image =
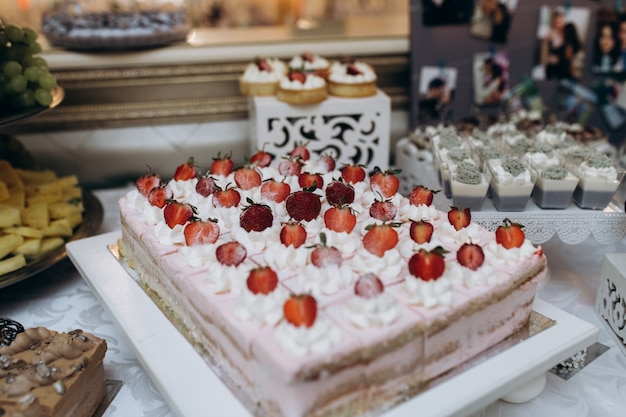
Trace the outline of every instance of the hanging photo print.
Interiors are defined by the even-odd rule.
[[[507,93],[509,88],[509,60],[507,55],[502,52],[492,53],[488,52],[474,55],[473,64],[473,77],[474,103],[478,105],[489,106],[499,106]]]
[[[418,120],[420,124],[437,123],[444,123],[451,118],[451,104],[454,98],[456,86],[457,72],[456,68],[437,67],[433,66],[424,66],[421,70],[420,77],[419,92],[420,96],[418,104]]]
[[[557,92],[557,97],[560,114],[560,119],[566,122],[573,123],[577,123],[583,126],[586,125],[597,104],[597,98],[594,92],[588,88],[576,83],[575,81],[563,79],[559,82],[559,86]]]
[[[584,42],[588,29],[590,14],[589,8],[554,6],[544,6],[540,7],[536,46],[537,50],[536,55],[538,60],[532,70],[532,78],[536,80],[568,79],[579,80],[582,76],[585,58]]]
[[[511,26],[513,14],[517,6],[518,0],[479,0],[475,7],[470,26],[470,34],[475,37],[497,43],[505,43]]]
[[[605,121],[611,130],[617,130],[626,124],[626,112],[623,107],[620,106],[620,99],[623,100],[624,92],[624,84],[610,78],[605,77],[597,81],[594,85],[594,90],[597,99],[597,103],[600,108]]]
[[[596,74],[610,74],[626,72],[626,14],[619,13],[614,9],[600,9],[598,12],[596,32],[594,37],[592,67],[592,72]]]
[[[425,26],[431,26],[457,24],[461,24],[468,23],[472,15],[474,4],[474,0],[422,0],[422,24]]]

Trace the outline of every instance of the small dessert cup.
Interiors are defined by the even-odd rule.
[[[578,182],[573,194],[573,201],[581,208],[586,209],[603,210],[610,203],[624,176],[624,170],[613,167],[600,169],[591,167],[584,163],[580,166],[572,167],[572,171],[578,178]]]
[[[453,205],[459,207],[469,208],[474,211],[478,211],[481,209],[489,188],[490,180],[489,172],[484,173],[474,164],[470,162],[462,162],[456,168],[451,177],[451,189]]]
[[[535,185],[532,192],[532,199],[541,209],[564,209],[570,204],[573,192],[578,183],[578,178],[566,169],[558,165],[550,165],[552,166],[536,168],[536,178]]]
[[[517,158],[510,158],[502,160],[490,160],[487,165],[491,176],[491,191],[492,201],[495,207],[499,211],[523,211],[526,207],[533,189],[536,177],[534,171],[529,169],[524,162]]]

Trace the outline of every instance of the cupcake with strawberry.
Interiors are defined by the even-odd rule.
[[[273,96],[276,92],[277,87],[280,80],[287,72],[287,67],[282,61],[272,58],[263,58],[257,57],[254,62],[248,64],[239,80],[240,93],[247,96]]]
[[[288,75],[282,77],[277,88],[276,95],[277,99],[283,102],[294,105],[300,105],[317,104],[327,99],[328,93],[325,79],[313,73],[309,73],[299,70],[291,70]]]
[[[345,60],[340,62],[336,62],[331,65],[328,77],[328,88],[331,95],[342,97],[354,98],[374,96],[377,92],[377,77],[373,68],[366,63],[354,60]]]
[[[305,52],[293,57],[288,64],[288,69],[291,71],[301,71],[310,74],[314,74],[323,78],[327,78],[330,65],[328,60],[316,54]]]

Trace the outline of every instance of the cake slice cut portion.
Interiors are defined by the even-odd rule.
[[[92,415],[104,397],[105,390],[103,361],[107,347],[106,341],[81,330],[74,330],[68,333],[61,333],[41,327],[27,329],[18,335],[10,346],[0,347],[0,415],[15,416],[58,417],[88,417]]]

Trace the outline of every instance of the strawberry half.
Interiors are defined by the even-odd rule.
[[[298,178],[298,182],[301,188],[309,188],[314,186],[317,188],[322,189],[324,185],[323,179],[321,175],[317,173],[301,172]]]
[[[273,158],[272,154],[262,149],[256,151],[250,158],[250,165],[261,168],[269,166],[271,163]]]
[[[283,313],[286,321],[297,327],[303,326],[308,327],[312,327],[316,320],[317,314],[317,303],[314,297],[309,294],[301,294],[299,295],[291,295],[285,302],[283,306]]]
[[[364,181],[366,176],[366,172],[362,165],[355,164],[350,164],[352,165],[347,165],[342,168],[341,173],[342,178],[347,182],[353,184]]]
[[[423,249],[421,249],[410,258],[408,264],[409,272],[414,276],[423,280],[428,281],[435,280],[442,276],[445,270],[445,263],[444,256],[446,252],[441,246],[439,246],[430,251]]]
[[[305,243],[307,235],[305,228],[300,223],[291,221],[282,225],[279,237],[282,244],[287,247],[291,245],[295,248],[297,248],[301,246]]]
[[[254,201],[247,197],[247,201],[249,205],[244,207],[240,215],[240,226],[248,232],[255,231],[260,232],[272,226],[273,220],[273,216],[271,208],[264,204],[255,203]]]
[[[288,79],[291,81],[297,81],[303,84],[305,84],[307,76],[307,74],[303,72],[295,70],[292,70],[288,75]]]
[[[155,207],[162,208],[166,206],[167,201],[173,197],[173,192],[163,185],[158,187],[153,188],[149,193],[147,199],[150,205]]]
[[[294,147],[291,151],[290,150],[289,157],[294,158],[298,158],[298,157],[303,161],[307,161],[310,157],[310,153],[307,146],[308,145],[308,141],[304,141],[306,142],[296,142],[296,143]]]
[[[359,277],[355,283],[354,290],[355,295],[369,299],[375,297],[384,292],[384,285],[378,276],[372,273],[367,273]]]
[[[219,188],[214,178],[207,174],[200,177],[197,182],[195,188],[196,192],[204,197],[207,197],[212,194],[219,190]]]
[[[432,205],[434,194],[439,193],[441,190],[434,191],[422,185],[418,185],[410,192],[409,199],[410,203],[415,206],[423,205],[430,206]]]
[[[321,205],[320,196],[314,193],[316,187],[311,187],[291,193],[285,201],[285,207],[288,214],[297,221],[309,221],[315,219],[319,214],[321,210]]]
[[[210,168],[211,174],[216,175],[227,176],[233,171],[234,165],[233,161],[231,159],[231,152],[222,157],[220,152],[217,157],[213,158],[213,161]]]
[[[273,201],[277,203],[283,202],[291,192],[291,188],[289,184],[283,181],[277,181],[272,178],[263,182],[260,189],[261,197],[266,200]]]
[[[397,209],[391,200],[375,200],[373,204],[370,206],[369,213],[371,217],[383,221],[390,221],[394,219],[397,213]]]
[[[199,220],[193,220],[187,223],[184,229],[184,234],[186,245],[189,246],[211,244],[216,242],[220,233],[220,229],[216,219],[209,219],[205,221]]]
[[[430,242],[434,231],[434,227],[433,224],[424,220],[420,220],[418,221],[412,221],[410,227],[410,238],[418,244],[422,244]]]
[[[516,248],[521,247],[525,240],[525,234],[523,230],[523,225],[516,223],[510,222],[512,221],[506,217],[503,221],[503,225],[500,225],[496,230],[495,235],[497,243],[508,249]]]
[[[386,198],[391,198],[398,190],[400,182],[396,174],[402,171],[398,169],[387,170],[383,172],[379,167],[375,167],[374,172],[370,179],[370,188],[375,194],[379,194]]]
[[[355,196],[355,191],[353,186],[349,183],[345,182],[341,179],[331,181],[327,186],[325,190],[325,195],[327,200],[329,204],[334,205],[350,204],[353,203]]]
[[[362,73],[356,66],[354,63],[351,63],[346,66],[346,74],[354,76],[359,75],[363,74]]]
[[[334,157],[328,154],[324,154],[319,157],[317,164],[317,167],[321,173],[327,173],[331,172],[335,169],[336,165],[336,162]]]
[[[338,248],[327,246],[326,241],[326,236],[324,233],[320,233],[320,244],[316,245],[312,251],[310,255],[311,263],[319,268],[322,268],[330,266],[340,266],[342,262],[342,257],[341,253]]]
[[[382,224],[373,224],[366,227],[367,231],[363,238],[363,244],[365,249],[369,252],[379,257],[382,257],[386,251],[394,248],[397,244],[399,239],[398,234],[394,229],[395,227],[399,227],[400,223],[384,223]]]
[[[136,180],[136,187],[140,194],[141,194],[146,198],[150,192],[154,188],[162,186],[162,178],[157,174],[151,172],[147,174],[140,177]]]
[[[457,252],[457,259],[459,264],[472,270],[475,271],[483,265],[485,257],[482,247],[476,244],[470,243],[466,243],[461,246]]]
[[[301,160],[298,156],[294,158],[290,158],[284,159],[279,163],[277,168],[279,173],[286,176],[297,175],[301,174],[302,164]]]
[[[262,182],[262,178],[260,172],[250,166],[245,166],[235,171],[234,176],[234,180],[238,187],[243,190],[249,190],[256,187],[260,186]]]
[[[273,271],[269,266],[263,266],[252,269],[249,274],[246,281],[247,287],[253,294],[261,294],[266,295],[274,291],[278,284],[278,277],[275,271]]]
[[[164,219],[169,228],[173,229],[177,225],[183,225],[189,221],[194,215],[194,209],[191,205],[172,200],[171,200],[166,203],[163,211]]]
[[[350,206],[346,205],[335,205],[327,210],[324,214],[324,220],[325,226],[329,229],[339,233],[345,232],[346,233],[351,233],[356,224],[356,216]]]
[[[173,179],[179,181],[189,180],[195,178],[197,175],[197,169],[194,163],[194,157],[189,157],[188,161],[178,166],[175,171]]]
[[[245,259],[247,255],[247,251],[245,247],[238,242],[233,241],[222,244],[216,248],[216,258],[219,263],[223,265],[230,266],[237,266],[242,263]]]
[[[230,208],[238,206],[241,200],[241,196],[239,192],[234,188],[230,187],[230,184],[223,190],[219,187],[213,195],[213,206],[217,208]]]
[[[451,225],[458,231],[470,225],[471,223],[471,212],[469,208],[451,207],[447,214],[448,219]]]
[[[257,58],[255,61],[256,64],[258,69],[261,71],[272,72],[272,70],[273,70],[271,66],[267,61],[266,59],[262,58]]]

